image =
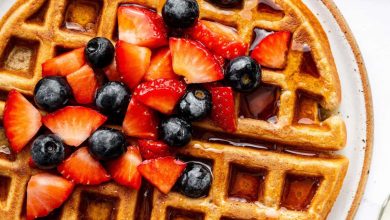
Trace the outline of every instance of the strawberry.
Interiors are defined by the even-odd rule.
[[[69,52],[53,58],[46,61],[42,64],[42,75],[43,77],[48,76],[65,76],[78,70],[79,69],[86,63],[84,55],[84,48],[80,48]]]
[[[213,105],[211,115],[213,122],[218,126],[223,129],[227,131],[232,132],[236,131],[237,127],[237,123],[235,110],[235,106],[233,90],[229,87],[213,87],[210,91],[212,95],[212,101]]]
[[[175,159],[174,157],[164,157],[155,159],[143,161],[138,167],[138,169],[142,176],[145,178],[162,192],[166,194],[170,191],[182,173],[186,166],[186,163]]]
[[[149,160],[150,159],[155,159],[161,157],[172,156],[172,154],[168,145],[163,142],[159,141],[147,140],[138,140],[139,149],[143,159]]]
[[[117,66],[115,61],[114,61],[107,67],[103,69],[105,70],[103,70],[109,81],[122,81],[121,76],[117,70]]]
[[[49,214],[50,212],[59,207],[65,202],[72,192],[74,187],[74,184],[62,177],[56,176],[52,174],[46,173],[38,173],[40,174],[33,175],[30,179],[27,186],[27,216],[27,220],[31,220],[39,217],[43,217]]]
[[[142,161],[141,155],[137,147],[131,146],[127,148],[127,152],[117,159],[114,160],[107,163],[107,168],[112,177],[116,182],[120,184],[134,189],[139,190],[142,182],[142,177],[137,169],[137,167]]]
[[[144,138],[155,139],[157,138],[158,128],[158,118],[154,111],[145,106],[133,98],[130,102],[123,123],[123,129],[126,135],[134,137]]]
[[[166,28],[164,23],[163,18],[154,11],[142,7],[131,5],[132,6],[126,5],[124,6],[120,6],[118,10],[118,17],[119,39],[126,42],[137,45],[152,48],[157,48],[168,44],[168,36]]]
[[[151,57],[151,50],[147,48],[137,46],[127,43],[123,41],[119,41],[116,45],[116,61],[117,69],[121,76],[123,82],[131,88],[135,88],[140,82],[143,78],[149,66]]]
[[[233,59],[240,56],[244,56],[248,49],[248,44],[245,43],[234,29],[219,23],[203,20],[199,20],[196,25],[188,30],[188,34],[194,39],[202,43],[214,53],[227,59]]]
[[[85,65],[75,72],[68,75],[66,77],[69,84],[72,89],[74,97],[77,103],[82,104],[92,104],[94,100],[95,93],[99,85],[98,86],[98,81],[96,77],[92,68],[87,65]]]
[[[8,97],[5,106],[3,120],[5,131],[6,136],[8,140],[13,151],[17,153],[21,151],[27,144],[36,134],[39,130],[42,125],[41,120],[41,115],[39,111],[21,94],[15,90],[11,90],[8,95]]]
[[[250,55],[260,64],[266,67],[278,69],[282,69],[286,67],[287,61],[287,55],[289,48],[290,41],[291,37],[291,33],[287,31],[279,31],[281,32],[276,32],[269,35],[262,40],[255,48]]]
[[[147,72],[145,75],[144,79],[148,81],[154,80],[162,78],[169,79],[177,79],[180,77],[173,72],[171,52],[170,52],[169,48],[161,48],[154,54],[153,55],[151,59],[151,63]]]
[[[209,52],[203,45],[197,42],[188,39],[170,38],[169,44],[172,55],[173,69],[176,74],[184,76],[187,83],[203,83],[217,81],[224,78],[222,67],[216,59],[214,55]]]
[[[182,82],[178,80],[172,79],[156,79],[158,80],[148,81],[141,84],[134,90],[133,97],[139,101],[147,106],[159,111],[165,114],[171,114],[180,98],[184,95],[186,89],[186,85]]]
[[[110,176],[99,162],[99,161],[93,158],[86,147],[82,147],[77,150],[68,158],[60,164],[57,168],[60,173],[66,178],[77,184],[90,185],[97,185],[104,182],[108,181],[110,178]]]
[[[67,145],[74,146],[78,146],[82,143],[99,127],[108,119],[103,115],[94,110],[85,107],[77,106],[69,106],[62,109],[56,111],[43,117],[42,120],[43,124],[62,139]]]

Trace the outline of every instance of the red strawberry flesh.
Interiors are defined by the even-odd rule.
[[[164,142],[151,140],[138,140],[139,149],[143,159],[147,160],[151,159],[155,159],[161,157],[163,157],[172,156],[172,152],[170,151],[170,147],[166,144]]]
[[[160,49],[154,53],[151,59],[151,63],[147,72],[145,76],[145,80],[149,81],[159,79],[177,79],[180,77],[174,73],[172,66],[172,60],[171,53],[169,49],[170,48],[162,48]]]
[[[77,103],[82,104],[92,104],[94,100],[95,93],[98,87],[98,81],[96,77],[92,68],[87,65],[85,65],[75,72],[66,76],[67,80],[73,92],[73,95]]]
[[[211,115],[213,122],[218,126],[224,130],[231,132],[236,131],[237,127],[237,122],[235,110],[234,97],[233,90],[229,87],[213,87],[210,91],[212,95],[212,101],[213,105]]]
[[[42,75],[43,77],[48,76],[65,76],[74,72],[81,68],[85,63],[86,63],[84,55],[84,48],[79,48],[61,55],[53,58],[46,61],[42,64]]]

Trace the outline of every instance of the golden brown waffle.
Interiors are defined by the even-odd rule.
[[[211,161],[215,178],[208,198],[190,199],[175,193],[165,196],[154,190],[153,201],[146,201],[142,195],[153,192],[142,190],[138,192],[110,183],[95,187],[87,186],[78,186],[69,200],[47,219],[142,219],[139,214],[148,205],[153,205],[153,209],[145,212],[151,214],[151,219],[313,219],[324,219],[329,212],[338,194],[346,172],[348,163],[345,158],[293,155],[277,151],[271,151],[193,142],[190,146],[183,149],[181,153],[193,158]],[[280,102],[274,123],[259,119],[242,118],[240,114],[240,97],[237,96],[238,135],[254,139],[282,143],[286,145],[318,151],[327,150],[337,150],[344,147],[346,139],[345,125],[340,117],[333,114],[340,102],[341,92],[337,73],[326,36],[317,20],[299,0],[276,0],[276,4],[281,9],[258,6],[258,0],[246,0],[241,9],[222,9],[202,0],[198,0],[201,7],[201,18],[216,21],[237,28],[238,33],[249,43],[252,41],[254,28],[261,28],[269,31],[288,30],[293,32],[292,50],[288,53],[288,66],[283,70],[263,69],[263,83],[275,85],[280,89]],[[41,63],[65,51],[83,46],[92,36],[103,36],[113,40],[117,40],[116,19],[116,11],[119,4],[129,2],[141,4],[160,11],[165,1],[161,0],[19,0],[0,22],[0,97],[4,101],[8,90],[15,88],[27,95],[32,95],[35,84],[41,77]],[[28,167],[28,149],[16,156],[0,153],[0,215],[5,219],[24,219],[25,188],[30,176],[37,171]],[[297,189],[292,186],[301,184],[312,187],[303,207],[291,205],[295,201],[287,194]],[[255,195],[245,192],[238,193],[234,191],[233,175],[238,175],[249,182],[243,184],[256,184],[257,190]],[[315,62],[318,75],[309,74],[302,72],[302,62]],[[197,124],[201,129],[221,131],[210,122],[204,122]],[[318,113],[322,107],[331,117],[321,118]],[[73,20],[83,25],[77,27],[69,21]],[[4,102],[0,102],[0,113],[2,114]],[[250,198],[240,198],[240,194],[246,194]],[[8,150],[0,146],[1,153]],[[5,143],[4,135],[0,139]]]

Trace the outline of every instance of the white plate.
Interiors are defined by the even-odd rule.
[[[348,135],[347,148],[339,153],[349,158],[350,162],[349,169],[339,196],[328,218],[329,219],[343,219],[352,218],[357,208],[364,186],[367,170],[370,162],[372,134],[372,123],[371,96],[366,77],[365,67],[361,62],[358,51],[353,38],[339,13],[329,0],[302,0],[318,18],[328,36],[336,63],[342,85],[343,99],[340,112],[346,122]],[[11,7],[15,0],[0,0],[0,18]]]

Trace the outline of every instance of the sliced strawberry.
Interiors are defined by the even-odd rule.
[[[172,66],[172,60],[171,53],[169,49],[170,48],[161,48],[163,49],[159,49],[155,54],[154,53],[151,59],[151,63],[147,72],[145,75],[145,80],[149,81],[163,78],[168,79],[177,79],[180,77],[174,73]]]
[[[155,159],[161,157],[171,156],[173,155],[170,151],[170,149],[168,145],[163,142],[159,141],[149,140],[139,140],[138,143],[141,155],[142,155],[142,158],[147,160],[151,159]]]
[[[80,48],[69,52],[53,58],[46,61],[42,64],[42,75],[43,77],[48,76],[65,76],[78,70],[79,69],[86,63],[84,55],[84,48]]]
[[[38,168],[34,162],[31,156],[30,155],[28,162],[29,167],[34,168]]]
[[[291,33],[287,31],[280,31],[269,35],[262,40],[255,48],[252,52],[251,55],[257,62],[263,66],[271,68],[280,69],[286,68],[287,60],[287,56],[291,37]]]
[[[141,47],[130,44],[123,41],[119,41],[116,45],[116,61],[117,69],[121,76],[123,82],[131,88],[135,88],[140,82],[143,78],[149,66],[151,57],[151,50],[145,47]]]
[[[110,180],[110,176],[99,162],[99,161],[93,158],[86,147],[82,147],[77,150],[68,158],[60,164],[57,168],[60,173],[66,178],[78,184],[89,185],[97,185],[104,182]]]
[[[229,87],[211,87],[212,101],[213,105],[211,114],[213,122],[218,126],[223,129],[227,131],[232,132],[236,131],[237,127],[237,123],[235,109],[235,104],[233,90]]]
[[[186,89],[186,85],[182,82],[178,80],[172,79],[157,79],[159,80],[148,81],[141,84],[134,90],[133,97],[139,101],[147,106],[159,111],[165,114],[171,114],[180,98],[184,95]]]
[[[137,45],[152,48],[157,48],[168,44],[168,36],[166,28],[162,17],[155,12],[146,8],[141,7],[132,5],[131,6],[125,5],[127,6],[120,6],[118,10],[118,17],[119,39],[126,42]]]
[[[117,70],[117,68],[116,61],[113,61],[109,66],[104,69],[104,72],[107,77],[109,81],[122,81],[120,73]]]
[[[172,55],[173,65],[173,69],[176,74],[184,76],[187,83],[203,83],[217,81],[224,77],[222,67],[216,59],[214,55],[209,52],[203,45],[197,42],[188,39],[170,38],[169,44]]]
[[[227,59],[233,59],[239,56],[245,55],[248,49],[248,45],[244,41],[233,28],[224,25],[219,23],[210,21],[200,20],[196,25],[188,30],[188,34],[194,39],[199,41],[202,43],[214,53]]]
[[[162,192],[166,194],[170,191],[182,173],[186,166],[186,163],[175,159],[174,157],[163,157],[161,158],[143,161],[138,167],[138,169],[142,176],[145,178]]]
[[[67,80],[72,89],[74,97],[77,103],[82,104],[89,104],[93,103],[94,99],[95,93],[98,87],[98,81],[96,77],[92,68],[87,65],[85,65],[75,72],[66,76]]]
[[[114,160],[107,163],[107,168],[112,177],[116,182],[120,184],[134,189],[139,190],[141,185],[142,179],[141,175],[137,169],[137,167],[142,161],[141,155],[137,147],[131,146],[127,148],[127,152],[117,159]]]
[[[8,95],[8,97],[5,106],[3,120],[5,131],[6,136],[8,140],[13,151],[17,153],[21,151],[26,145],[35,135],[39,130],[42,125],[41,120],[41,115],[39,111],[21,94],[15,90],[11,90]]]
[[[127,110],[126,115],[123,122],[123,129],[126,135],[134,137],[144,138],[155,139],[157,138],[158,128],[158,118],[155,112],[149,108],[145,106],[133,98],[131,100]]]
[[[40,174],[33,175],[30,179],[27,186],[27,220],[31,220],[39,217],[43,217],[49,214],[50,212],[59,207],[65,202],[72,192],[74,187],[74,184],[62,177],[56,176],[52,174],[46,173],[38,173]]]
[[[223,67],[224,66],[226,61],[224,57],[217,55],[215,55],[215,57],[219,64]]]
[[[52,113],[45,116],[42,119],[43,124],[62,139],[67,145],[74,146],[78,146],[82,143],[99,127],[108,119],[105,116],[94,110],[85,107],[75,106],[69,106]]]

